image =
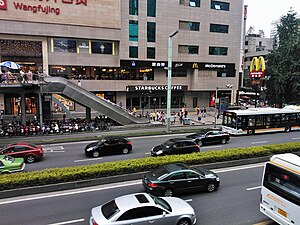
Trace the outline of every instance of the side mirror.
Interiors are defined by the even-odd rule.
[[[163,217],[165,217],[167,213],[164,211],[163,212]]]

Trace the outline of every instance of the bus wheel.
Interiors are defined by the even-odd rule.
[[[291,131],[291,127],[290,126],[286,126],[285,128],[285,132],[287,132],[287,133]]]
[[[247,132],[248,135],[253,135],[254,133],[254,129],[249,129]]]

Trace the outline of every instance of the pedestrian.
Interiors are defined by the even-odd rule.
[[[81,81],[79,79],[77,84],[80,88],[81,86]]]

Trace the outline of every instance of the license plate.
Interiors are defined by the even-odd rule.
[[[278,209],[278,213],[285,217],[287,217],[287,213],[283,210],[279,208]]]

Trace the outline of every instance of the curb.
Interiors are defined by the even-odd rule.
[[[133,180],[142,179],[144,174],[148,171],[143,171],[145,172],[141,172],[129,174],[125,174],[116,176],[99,178],[72,182],[63,183],[31,187],[16,189],[0,191],[0,199],[20,196],[36,194],[40,194],[50,192],[60,191],[80,188],[84,188],[92,186],[101,185],[120,182]],[[208,169],[215,169],[227,167],[237,166],[251,164],[256,163],[265,162],[269,160],[270,156],[255,158],[248,159],[236,160],[232,161],[220,162],[208,164],[194,165],[191,167],[202,167]]]

